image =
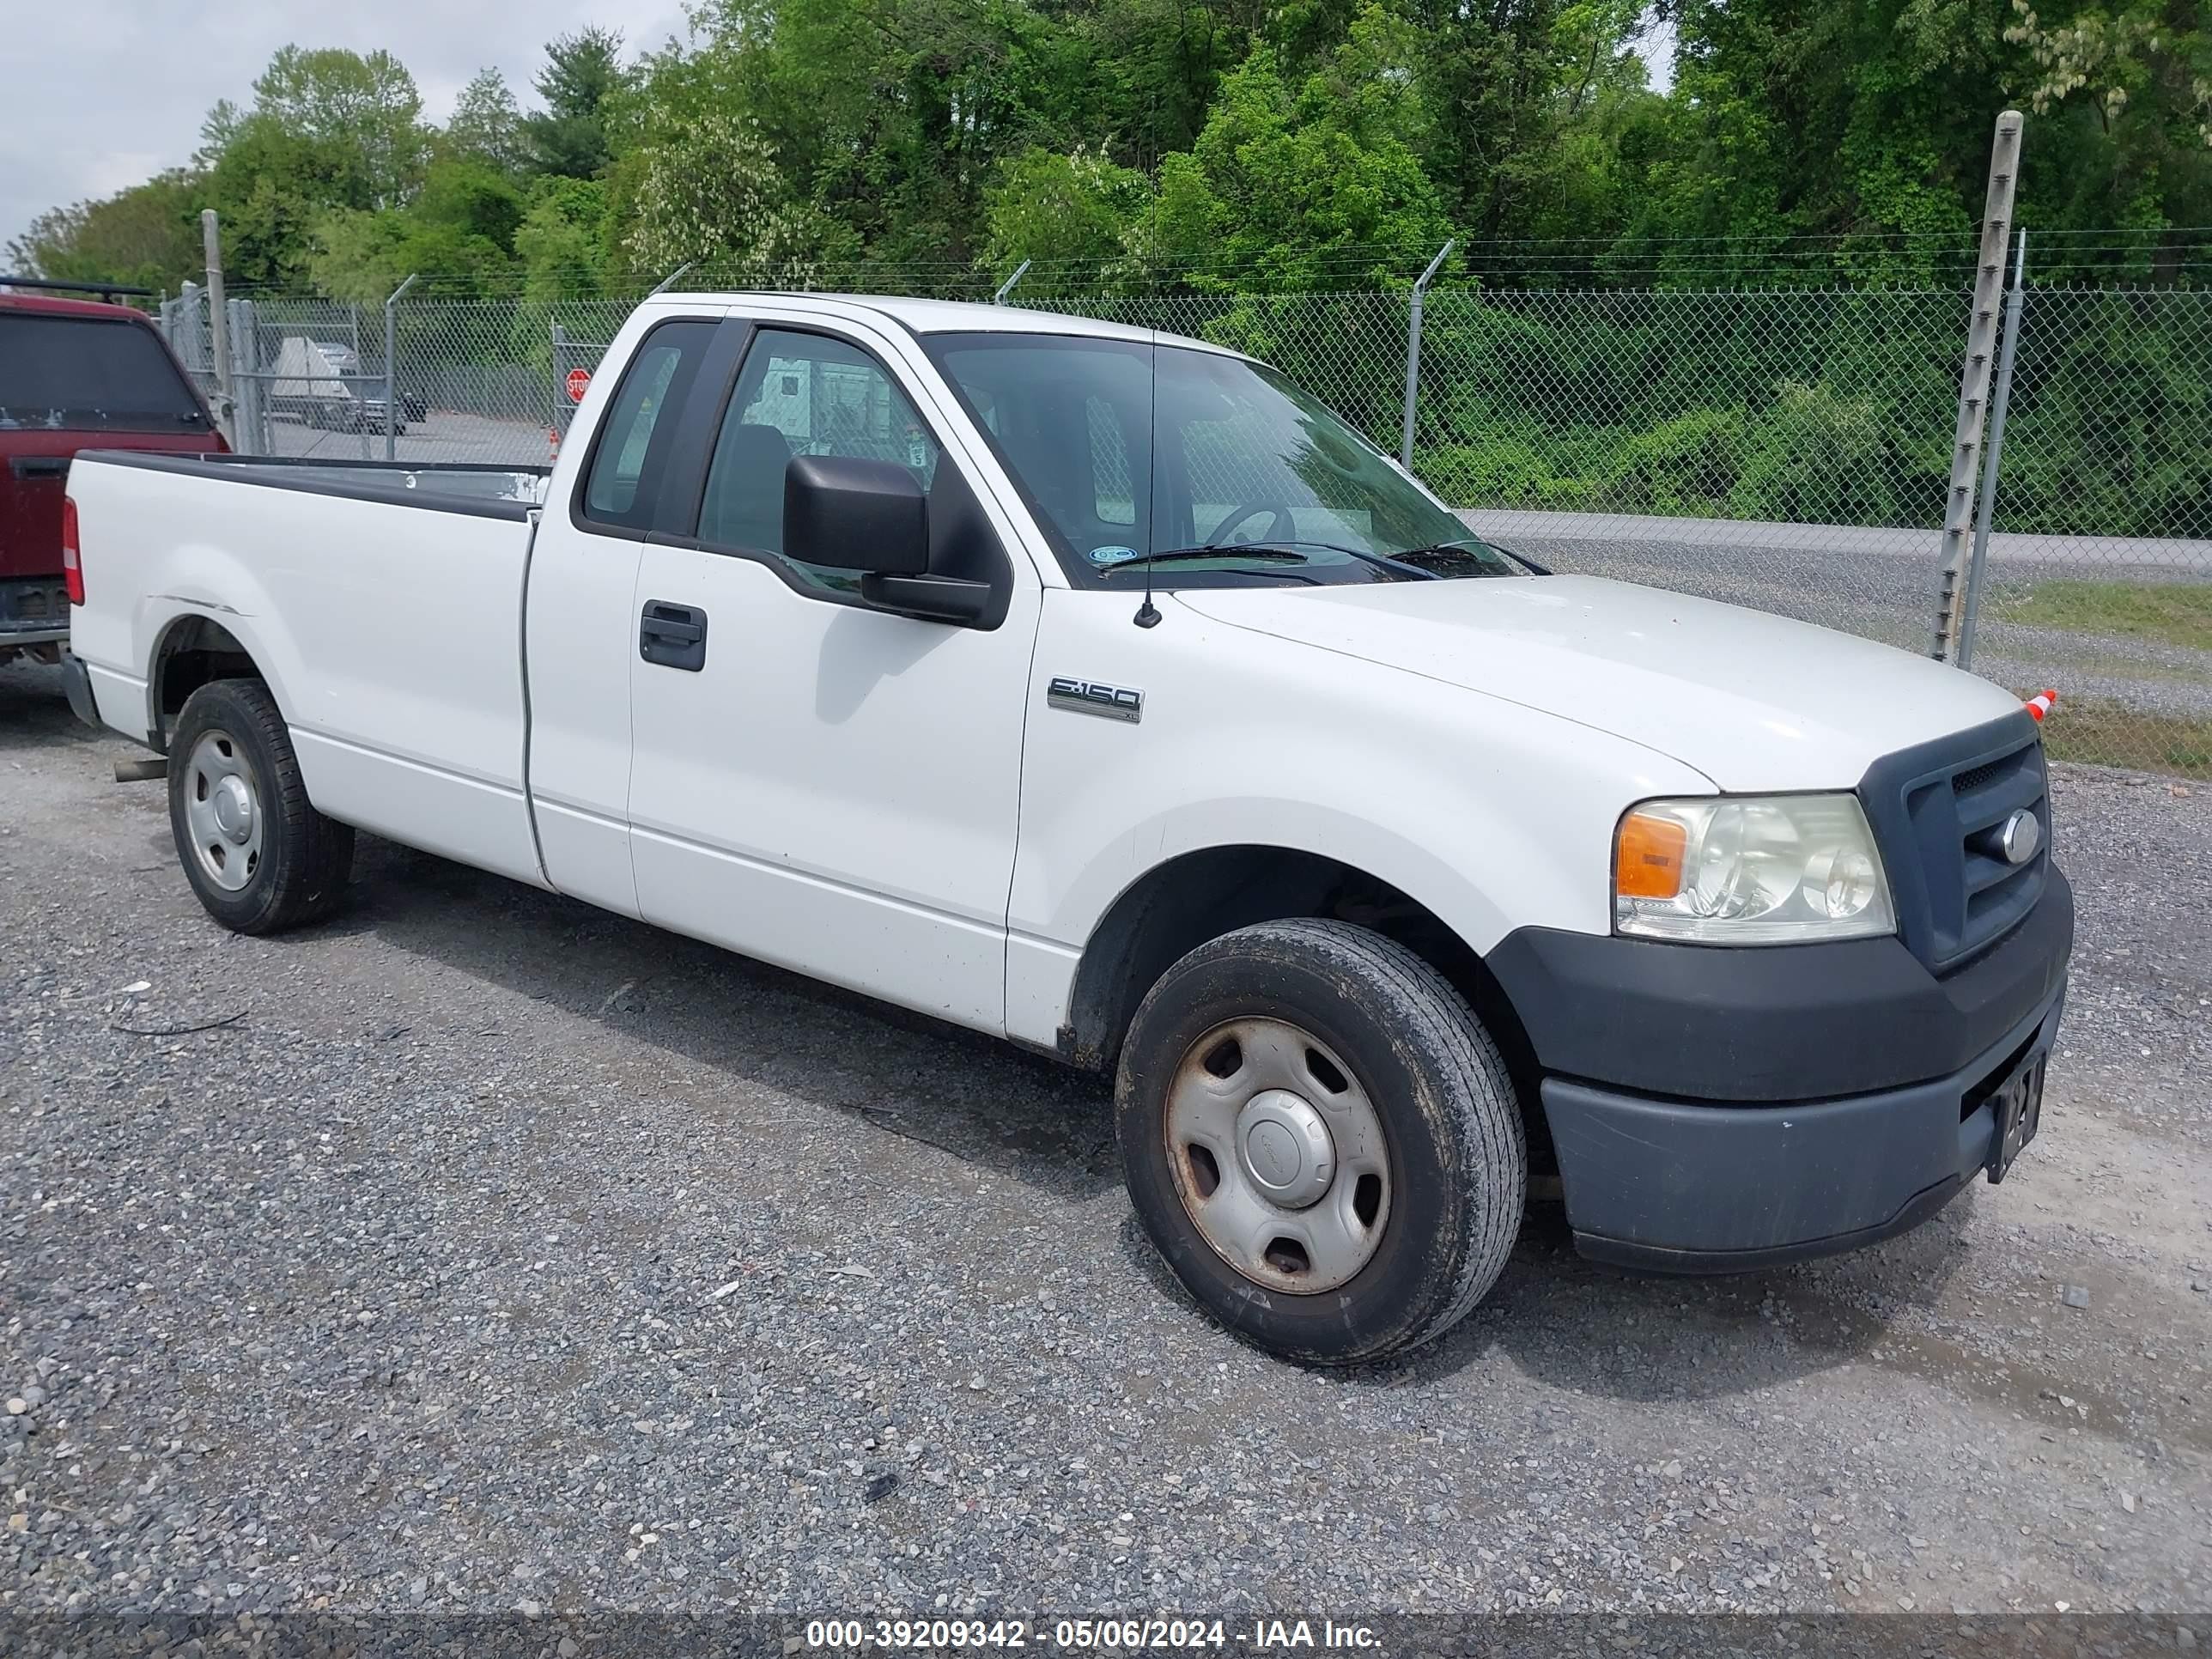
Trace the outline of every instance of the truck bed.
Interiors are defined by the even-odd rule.
[[[222,651],[226,635],[261,666],[286,720],[313,799],[324,811],[364,829],[536,883],[541,879],[524,788],[526,717],[520,645],[523,602],[536,512],[548,483],[544,470],[86,452],[76,459],[69,483],[90,557],[72,638],[103,721],[161,746],[180,696],[161,665],[176,648]]]

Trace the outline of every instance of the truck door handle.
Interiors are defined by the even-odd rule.
[[[640,653],[643,661],[688,672],[702,672],[705,664],[708,617],[699,607],[650,600],[642,609],[640,627]]]

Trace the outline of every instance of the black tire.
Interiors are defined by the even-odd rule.
[[[218,922],[237,933],[258,935],[282,931],[325,915],[342,900],[350,875],[355,842],[354,830],[319,813],[308,799],[285,722],[266,686],[257,679],[222,679],[204,684],[191,695],[179,714],[169,747],[168,793],[173,833],[184,872],[203,905]],[[231,744],[252,786],[261,836],[257,854],[242,887],[227,888],[211,873],[197,848],[188,806],[204,780],[193,762],[204,738]]]
[[[1260,1347],[1300,1362],[1340,1365],[1401,1353],[1437,1338],[1463,1318],[1491,1288],[1510,1257],[1525,1208],[1528,1170],[1524,1127],[1515,1090],[1497,1047],[1466,1003],[1434,969],[1407,949],[1369,930],[1334,921],[1293,920],[1250,927],[1203,944],[1170,967],[1141,1002],[1123,1048],[1116,1087],[1117,1130],[1129,1192],[1139,1219],[1176,1277],[1214,1317]],[[1350,1279],[1316,1294],[1297,1294],[1259,1283],[1207,1241],[1181,1194],[1167,1135],[1169,1087],[1200,1042],[1231,1021],[1280,1019],[1309,1033],[1343,1060],[1382,1127],[1391,1194],[1371,1255]]]

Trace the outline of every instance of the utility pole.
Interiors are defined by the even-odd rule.
[[[218,386],[216,422],[226,441],[235,447],[234,368],[230,355],[221,254],[218,216],[214,209],[207,209],[201,215],[210,331],[210,351]]]
[[[2006,110],[1996,120],[1982,232],[1945,510],[1941,583],[1930,654],[1938,661],[1954,659],[1963,629],[1974,538],[1976,490],[1997,337],[2019,166],[2023,117],[2015,110]]]

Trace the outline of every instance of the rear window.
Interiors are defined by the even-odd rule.
[[[134,322],[0,311],[0,425],[100,428],[122,428],[163,429],[200,427],[204,419],[198,400],[149,327]]]

